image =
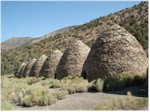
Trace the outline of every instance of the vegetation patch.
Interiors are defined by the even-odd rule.
[[[146,79],[143,77],[135,77],[132,75],[128,73],[124,73],[124,74],[123,76],[122,74],[118,81],[118,79],[109,78],[109,79],[105,81],[101,79],[98,79],[92,82],[89,82],[81,77],[76,77],[70,76],[66,77],[61,80],[54,79],[50,78],[42,79],[44,78],[36,78],[32,77],[20,78],[9,78],[9,76],[2,76],[2,81],[1,85],[2,91],[1,90],[3,104],[2,102],[2,109],[5,110],[9,110],[14,109],[14,104],[16,105],[26,106],[30,107],[35,105],[42,106],[50,105],[56,102],[65,98],[68,94],[79,93],[83,93],[89,91],[96,91],[101,92],[106,90],[107,91],[112,91],[120,89],[122,89],[126,86],[132,85],[135,84],[141,84]],[[139,104],[146,104],[144,103],[148,100],[143,99],[145,100],[138,99],[134,97],[129,97],[127,98],[132,98],[123,100],[129,104],[133,103],[129,108],[133,108],[133,109],[138,106],[140,107],[143,106]],[[96,109],[109,109],[106,107],[99,107]],[[141,102],[139,103],[135,103],[135,105],[132,101],[132,99],[135,99],[135,102]],[[119,108],[126,109],[125,107],[119,107],[121,106],[115,108]],[[111,105],[108,105],[111,111],[112,108]],[[124,102],[120,104],[119,105],[123,106]],[[118,102],[118,98],[117,101],[118,103],[120,100],[120,98]],[[112,102],[112,103],[116,101],[117,100],[113,101]],[[104,104],[106,103],[102,104],[100,105],[106,105]],[[131,101],[129,102],[126,101]]]
[[[103,80],[99,78],[100,79],[94,80],[94,81],[90,83],[90,85],[88,89],[90,90],[88,91],[93,91],[102,92],[103,90],[104,84],[104,80]]]
[[[32,78],[28,81],[28,85],[32,85],[33,84],[41,81],[41,78],[38,78],[34,77]]]
[[[127,72],[123,72],[125,73],[120,74],[118,78],[113,78],[111,77],[106,80],[105,79],[104,87],[104,91],[113,91],[123,89],[126,87],[139,85],[144,84],[144,83],[146,80],[146,75],[138,75]]]
[[[67,76],[69,77],[66,77],[61,80],[57,80],[50,82],[50,88],[60,88],[61,90],[68,91],[69,94],[78,93],[87,92],[90,84],[89,84],[88,80],[86,80],[81,77]]]
[[[5,110],[9,110],[14,109],[13,106],[14,105],[18,105],[30,107],[35,105],[42,106],[50,105],[58,101],[59,100],[64,99],[68,93],[67,91],[59,90],[51,91],[51,89],[49,87],[49,83],[54,81],[55,79],[48,78],[44,80],[44,79],[37,78],[37,79],[32,77],[24,78],[19,78],[21,79],[15,78],[9,78],[6,76],[2,76],[2,92],[3,102],[2,109]]]
[[[1,110],[11,110],[15,109],[14,105],[12,104],[10,100],[6,100],[2,99],[1,104]]]
[[[114,99],[110,100],[106,100],[100,103],[96,108],[96,110],[138,110],[142,108],[147,105],[148,105],[148,99],[146,98],[140,98],[129,96],[124,96],[120,97],[115,97]]]
[[[45,88],[37,86],[36,85],[33,89],[33,87],[31,88],[25,89],[27,90],[22,91],[22,96],[19,96],[16,102],[17,104],[18,102],[18,105],[28,106],[32,106],[37,105],[42,106],[51,105],[51,104],[56,102],[57,101],[56,96],[55,98],[51,92],[50,92],[49,88]]]

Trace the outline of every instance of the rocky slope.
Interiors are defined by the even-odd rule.
[[[60,33],[63,33],[68,32],[76,27],[77,26],[69,26],[71,27],[66,27],[55,31],[53,32],[48,33],[44,35],[41,37],[34,38],[30,37],[13,37],[1,43],[1,49],[4,50],[8,50],[15,49],[15,48],[24,46],[24,47],[29,45],[33,45],[32,44],[40,42],[40,41],[50,37],[54,37],[56,35]]]
[[[98,36],[101,32],[109,27],[111,23],[116,23],[123,27],[124,28],[133,35],[134,35],[144,48],[148,48],[148,2],[142,2],[138,5],[136,5],[130,8],[127,8],[113,14],[109,14],[108,16],[101,17],[91,21],[82,25],[76,26],[67,31],[63,32],[56,33],[56,34],[52,36],[52,35],[45,36],[46,38],[36,43],[28,45],[29,46],[24,47],[20,47],[15,49],[8,52],[9,51],[2,52],[2,74],[12,73],[14,68],[19,66],[22,62],[27,62],[29,58],[30,59],[34,58],[38,58],[43,54],[49,55],[51,51],[57,49],[63,52],[65,51],[65,50],[68,46],[70,41],[74,38],[79,39],[90,47],[91,47],[93,43],[94,43]]]
[[[1,43],[1,48],[2,50],[6,50],[13,49],[18,47],[23,46],[30,42],[33,38],[29,37],[19,37],[21,38],[17,37],[13,37],[13,38],[7,40]]]

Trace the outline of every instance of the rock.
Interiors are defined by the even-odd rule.
[[[75,76],[81,76],[82,72],[82,68],[85,61],[90,50],[90,48],[79,40],[73,40],[68,48],[64,53],[57,67],[56,72],[56,77],[57,79],[61,79],[68,76],[68,75]]]
[[[131,91],[127,91],[127,96],[132,96],[132,95]]]
[[[131,35],[131,34],[121,27],[119,25],[115,24],[116,25],[113,25],[108,29],[102,32],[99,37],[93,45],[85,63],[83,68],[84,68],[86,76],[86,78],[90,81],[100,78],[105,80],[106,79],[109,77],[117,78],[121,74],[124,72],[130,72],[131,74],[135,74],[140,76],[146,73],[146,72],[148,65],[148,60],[145,52],[140,44],[136,39],[135,37]]]
[[[39,59],[37,59],[35,63],[33,65],[31,70],[29,74],[30,77],[35,77],[33,76],[38,77],[39,77],[39,74],[42,67],[47,57],[46,55],[42,55]]]
[[[40,72],[40,76],[43,76],[47,78],[54,78],[55,76],[56,69],[59,62],[63,54],[61,51],[57,50],[56,50],[52,52],[48,57],[44,63]]]

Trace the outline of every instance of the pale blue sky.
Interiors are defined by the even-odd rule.
[[[121,1],[123,2],[115,1],[117,2],[112,1],[108,1],[104,2],[100,1],[94,2],[83,2],[79,1],[73,2],[58,2],[50,1],[44,2],[40,1],[40,2],[33,1],[17,2],[10,2],[6,1],[1,3],[1,13],[2,11],[1,18],[1,24],[2,22],[1,29],[2,33],[1,36],[1,40],[2,42],[12,37],[29,37],[27,36],[34,37],[38,37],[42,36],[47,33],[57,30],[64,27],[75,25],[83,24],[97,18],[101,16],[108,15],[109,13],[113,13],[115,12],[140,3],[140,1]]]

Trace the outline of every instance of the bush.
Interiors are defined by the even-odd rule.
[[[60,88],[65,91],[68,91],[70,95],[71,94],[76,93],[79,92],[77,93],[87,92],[88,91],[88,87],[89,85],[88,81],[84,79],[81,77],[74,77],[68,76],[70,77],[67,77],[61,80],[62,84]]]
[[[68,93],[67,91],[62,91],[58,90],[53,93],[54,97],[56,97],[56,99],[61,100],[65,98],[66,98],[66,97]]]
[[[49,86],[51,88],[60,88],[61,84],[62,85],[60,81],[61,80],[56,80],[58,79],[50,81]]]
[[[143,107],[147,105],[148,105],[148,99],[146,98],[140,98],[129,96],[124,96],[122,97],[116,97],[111,100],[106,100],[100,103],[96,108],[96,110],[138,110]]]
[[[104,91],[113,91],[122,89],[126,87],[131,86],[140,85],[144,83],[146,79],[145,75],[141,75],[141,76],[135,74],[127,73],[129,72],[125,72],[121,74],[120,74],[118,78],[113,78],[111,77],[105,80],[104,87]]]
[[[95,83],[93,85],[96,91],[101,92],[103,91],[104,81],[101,79],[97,79]]]
[[[70,85],[66,88],[62,87],[63,89],[68,91],[70,93],[68,94],[79,93],[83,93],[88,91],[87,86],[88,85],[80,84],[72,84]]]
[[[41,79],[39,78],[34,78],[36,77],[32,78],[28,81],[28,85],[32,85],[33,84],[41,81]]]
[[[36,78],[30,78],[32,77],[26,78],[20,78],[22,79],[12,78],[2,77],[2,96],[5,97],[4,101],[10,101],[18,105],[24,106],[28,106],[28,107],[36,105],[43,106],[50,105],[54,103],[58,100],[65,98],[67,94],[67,92],[63,91],[57,91],[51,92],[49,88],[49,82],[54,82],[55,80],[50,78],[45,80],[41,80],[41,79],[37,81],[33,80]],[[31,85],[28,85],[29,81]],[[41,82],[38,82],[39,81]],[[8,105],[9,107],[9,104]]]
[[[105,81],[104,86],[104,91],[113,91],[123,89],[125,86],[125,82],[119,79],[111,78],[109,78]]]
[[[88,91],[88,87],[89,85],[88,81],[82,78],[82,77],[69,76],[64,78],[61,80],[59,80],[55,79],[57,80],[52,80],[49,85],[51,85],[48,87],[53,88],[61,88],[61,90],[66,91],[68,91],[69,94],[72,94],[78,92],[87,92]]]
[[[98,79],[93,81],[89,83],[88,90],[89,91],[93,91],[102,92],[104,87],[104,80],[103,80],[99,78]]]
[[[27,96],[26,94],[26,96],[22,98],[18,105],[26,106],[30,106],[29,107],[34,105],[32,101],[32,96],[31,95]]]
[[[54,97],[52,93],[51,94],[49,88],[45,88],[37,86],[36,87],[32,87],[28,89],[27,89],[23,92],[23,96],[19,98],[20,100],[18,101],[18,105],[27,106],[32,106],[36,105],[43,106],[49,105],[56,102],[57,99]]]
[[[44,80],[42,80],[41,84],[43,87],[48,86],[49,88],[49,83],[51,82],[51,78],[50,80],[46,79]],[[52,78],[52,80],[53,80],[53,79]]]
[[[44,95],[42,100],[40,101],[39,105],[43,106],[50,105],[56,102],[57,100],[54,96],[50,94],[45,94],[47,95]]]
[[[2,100],[1,105],[2,103],[1,108],[1,110],[11,110],[15,109],[11,102],[12,101],[6,100]]]
[[[145,74],[141,75],[133,74],[128,72],[124,72],[121,74],[120,75],[119,79],[125,82],[126,84],[126,86],[130,86],[143,84],[144,83],[146,79],[146,75]]]

